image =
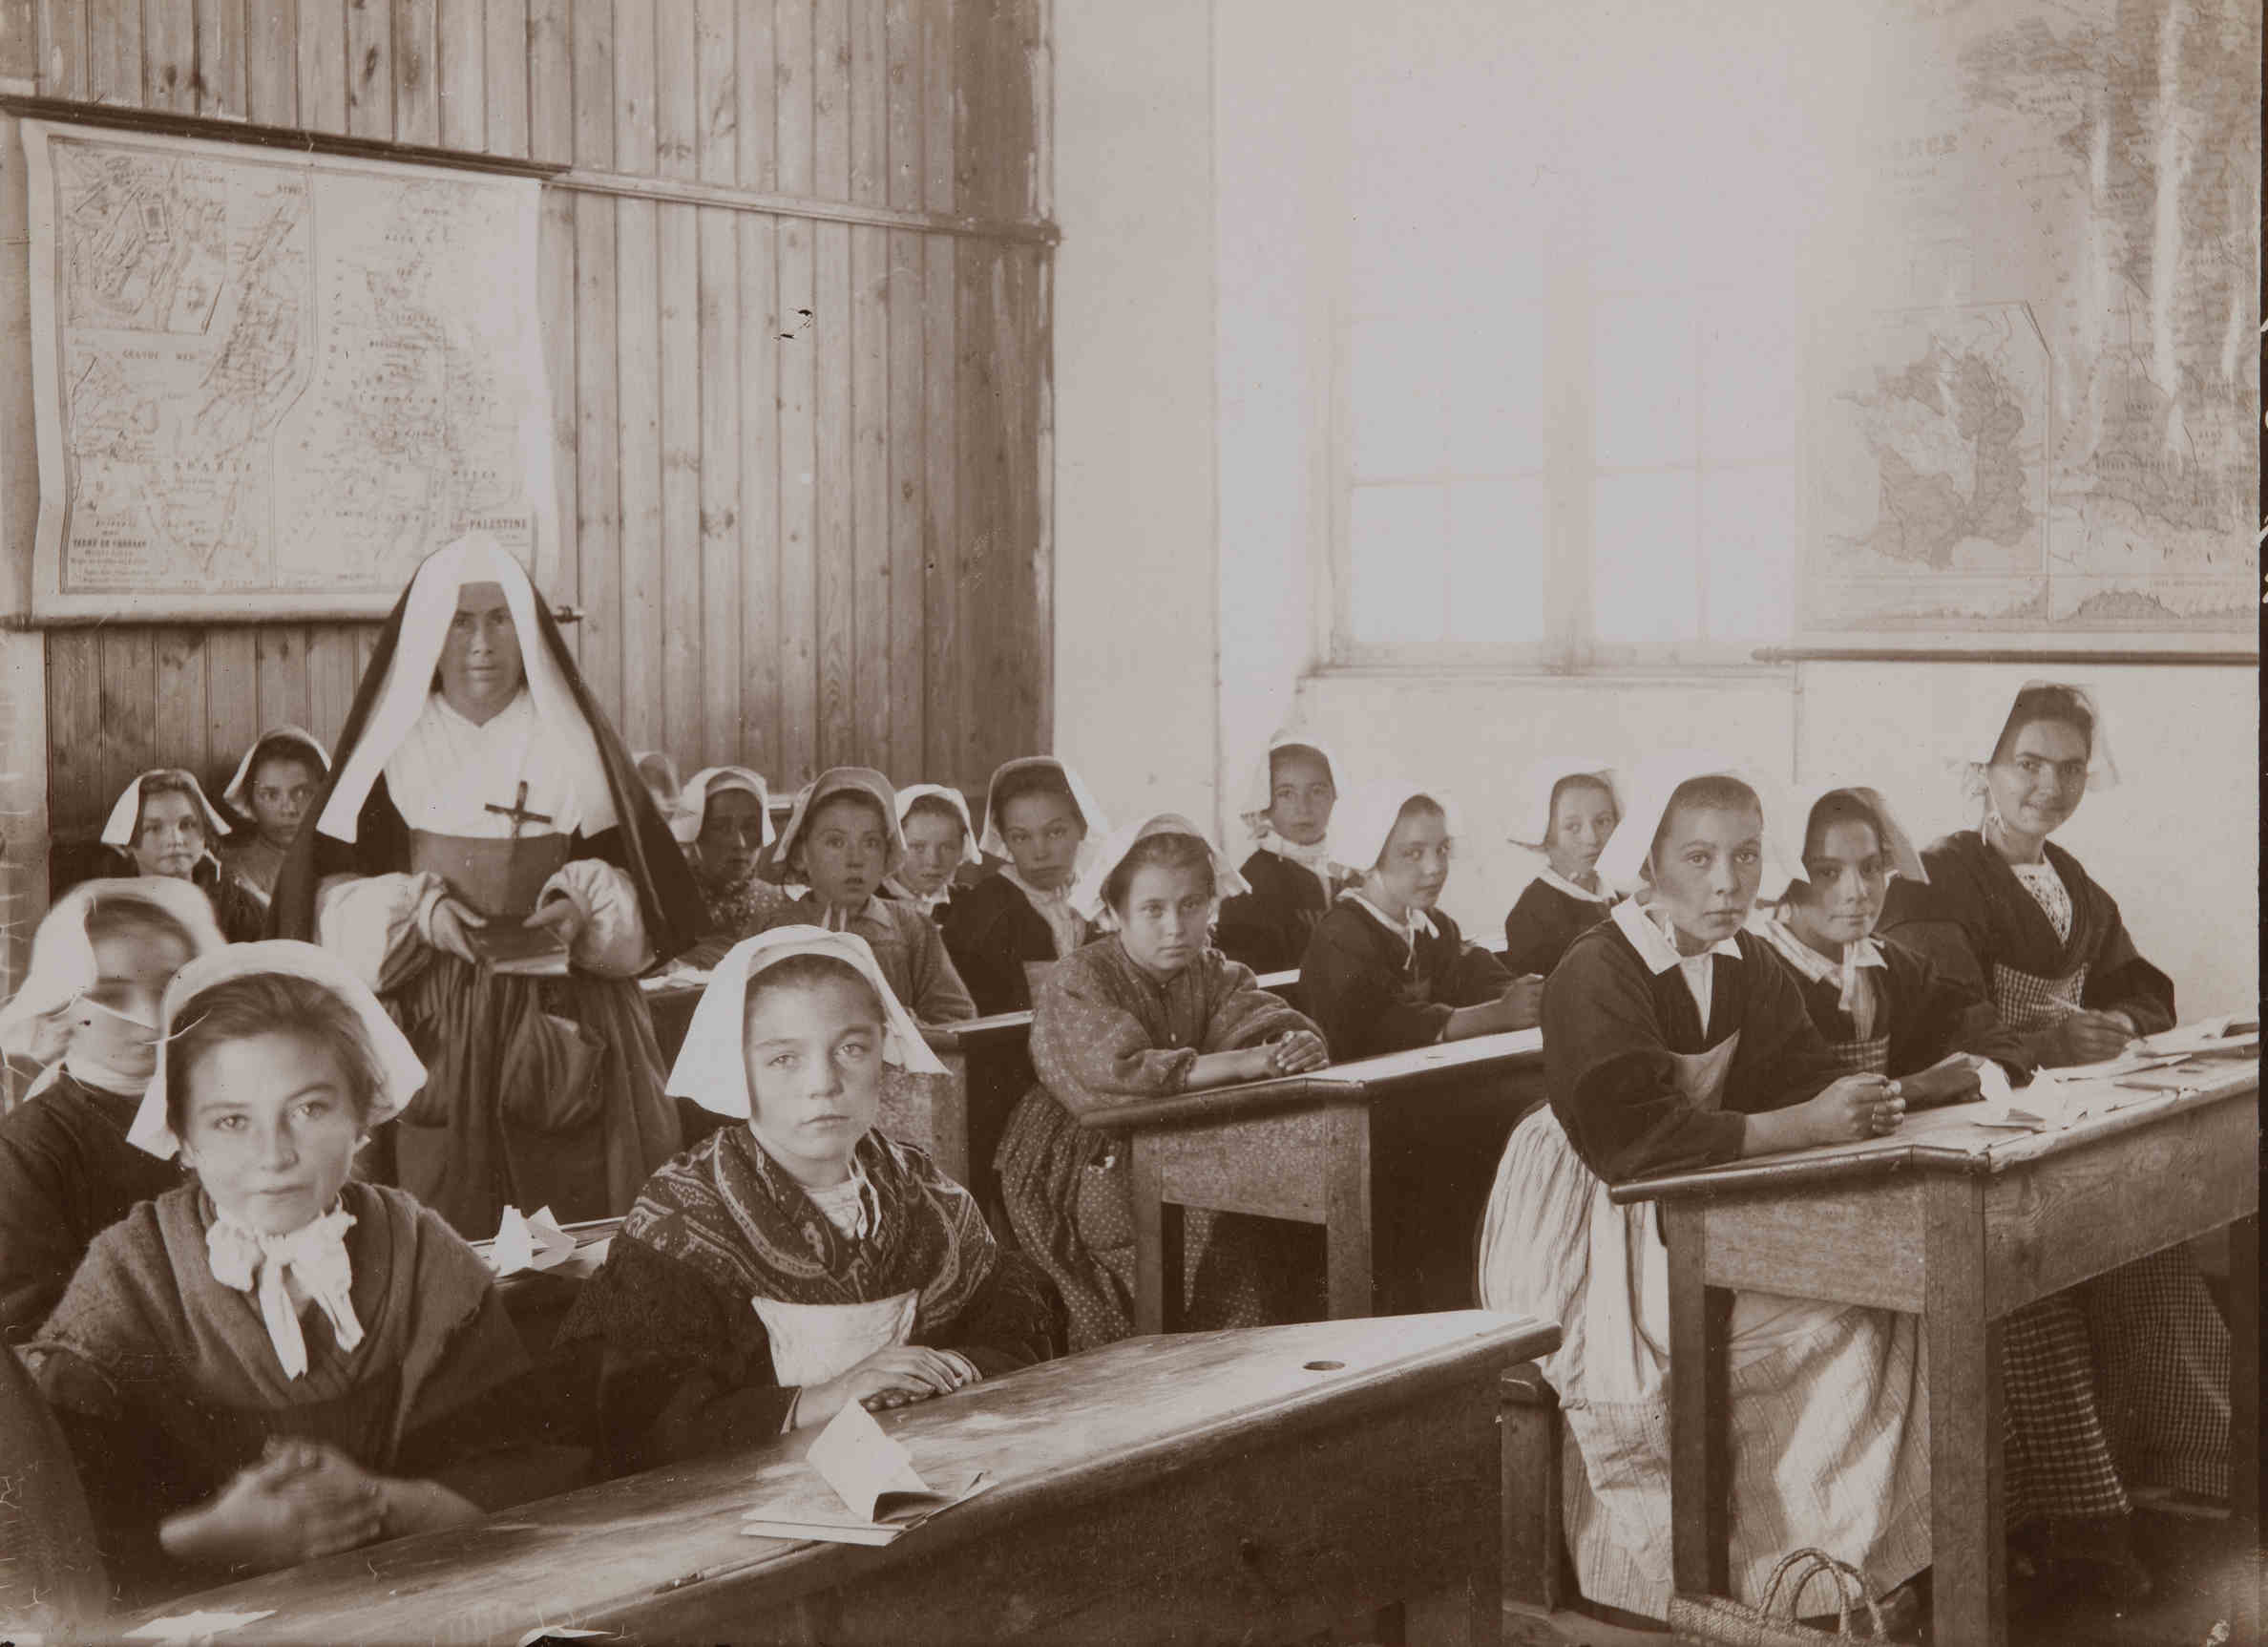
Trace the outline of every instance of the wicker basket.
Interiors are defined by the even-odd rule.
[[[1880,1611],[1859,1571],[1818,1549],[1803,1549],[1786,1555],[1771,1573],[1760,1603],[1753,1607],[1723,1596],[1672,1596],[1668,1618],[1677,1641],[1721,1647],[1812,1647],[1817,1643],[1867,1638],[1851,1636],[1854,1614],[1863,1608],[1874,1641],[1888,1640]],[[1838,1627],[1834,1634],[1800,1623],[1802,1598],[1815,1580],[1825,1577],[1835,1586]]]

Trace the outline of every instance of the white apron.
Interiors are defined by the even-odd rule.
[[[890,1298],[848,1305],[803,1304],[756,1297],[750,1300],[769,1337],[775,1380],[781,1388],[801,1387],[829,1382],[881,1349],[904,1344],[911,1336],[919,1294],[911,1290]]]
[[[1483,1227],[1479,1285],[1481,1305],[1561,1321],[1564,1343],[1541,1367],[1560,1397],[1565,1431],[1564,1514],[1583,1594],[1591,1600],[1663,1618],[1671,1590],[1668,1266],[1653,1202],[1618,1206],[1573,1149],[1548,1106],[1524,1120],[1506,1146]],[[1753,1603],[1781,1554],[1816,1545],[1860,1567],[1880,1591],[1901,1582],[1929,1563],[1926,1387],[1919,1322],[1909,1316],[1742,1291],[1733,1299],[1729,1350],[1732,1426],[1731,1571],[1734,1594]],[[1739,1036],[1699,1055],[1676,1055],[1678,1090],[1704,1109],[1717,1109]]]

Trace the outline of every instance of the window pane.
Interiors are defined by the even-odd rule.
[[[1446,464],[1441,380],[1445,354],[1438,319],[1376,319],[1356,320],[1352,328],[1352,412],[1354,426],[1353,471],[1356,480],[1437,475]]]
[[[1792,303],[1772,313],[1721,301],[1708,303],[1701,330],[1702,439],[1706,462],[1787,458],[1794,453],[1799,391],[1798,315]]]
[[[1792,632],[1797,524],[1793,463],[1713,472],[1704,475],[1701,502],[1703,554],[1707,571],[1709,633],[1715,639],[1762,642],[1784,640]]]
[[[1543,569],[1547,520],[1544,481],[1539,476],[1515,480],[1465,483],[1448,489],[1447,638],[1461,642],[1538,642],[1544,639]]]
[[[1607,642],[1662,642],[1698,638],[1695,479],[1690,472],[1598,476],[1593,486],[1593,633]]]
[[[1452,472],[1470,475],[1539,471],[1543,464],[1543,401],[1545,380],[1544,314],[1540,306],[1522,302],[1465,311],[1448,332],[1449,345],[1439,390],[1446,422],[1447,465]]]
[[[1350,526],[1351,577],[1349,628],[1358,642],[1437,641],[1443,633],[1446,613],[1444,489],[1438,486],[1354,487],[1351,496]]]
[[[1604,294],[1594,309],[1594,462],[1603,469],[1692,463],[1694,452],[1694,394],[1696,369],[1691,302],[1685,297]]]

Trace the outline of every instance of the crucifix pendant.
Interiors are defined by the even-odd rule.
[[[529,793],[529,784],[524,779],[518,783],[514,803],[507,808],[486,803],[483,810],[511,818],[512,822],[511,838],[516,842],[525,824],[529,822],[549,823],[554,821],[553,815],[528,811],[526,804]]]

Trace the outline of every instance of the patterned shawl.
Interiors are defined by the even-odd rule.
[[[622,1236],[688,1266],[731,1295],[822,1306],[867,1302],[917,1289],[916,1335],[946,1327],[969,1307],[999,1261],[999,1251],[970,1193],[939,1172],[924,1153],[869,1130],[854,1147],[854,1160],[872,1187],[879,1226],[856,1241],[840,1234],[790,1175],[766,1153],[745,1125],[728,1126],[655,1172],[624,1222]]]

